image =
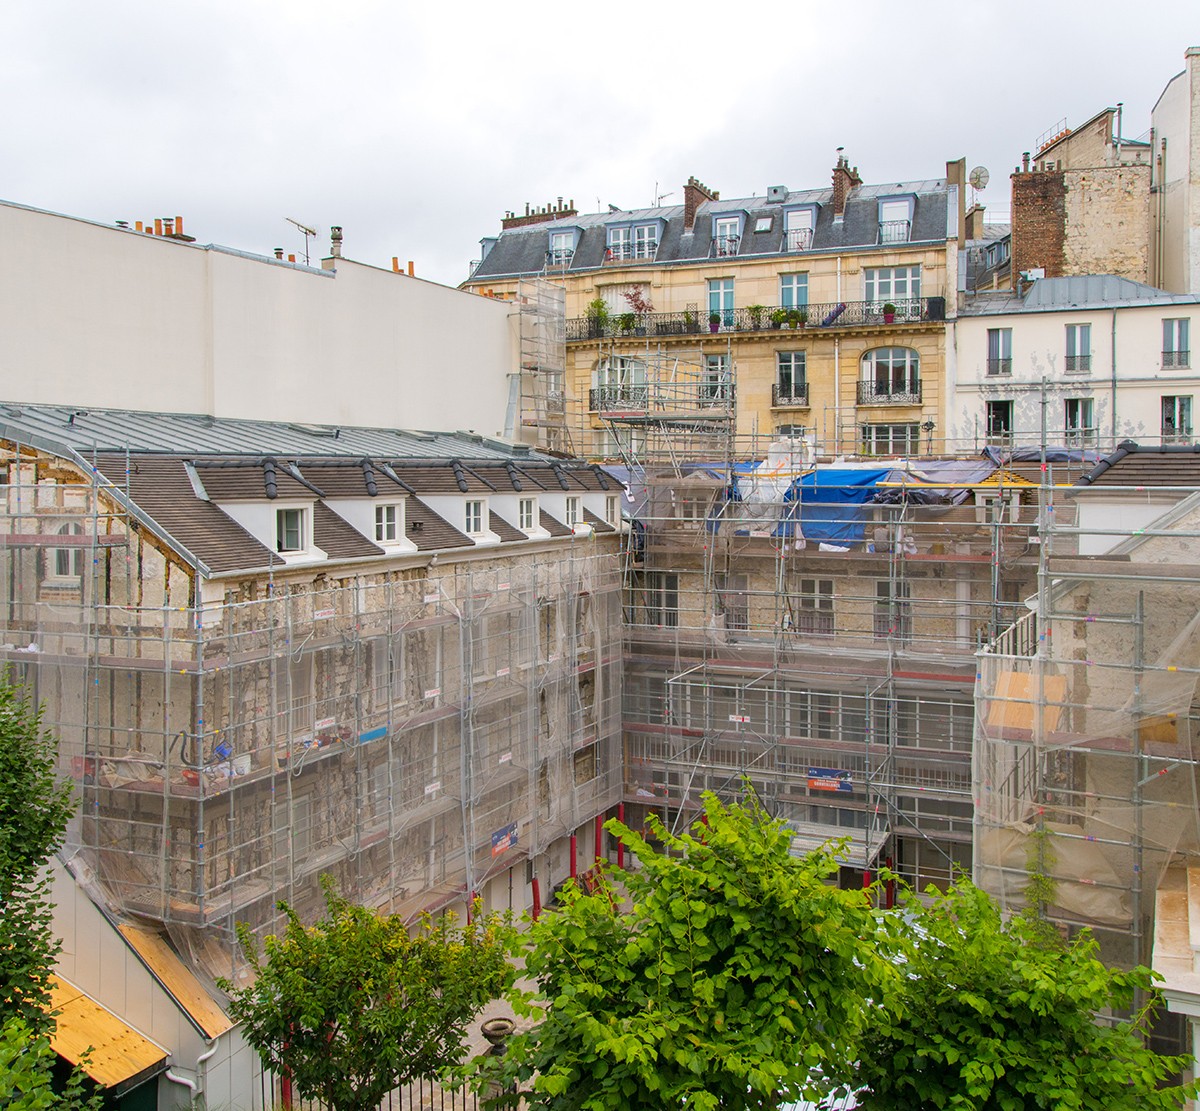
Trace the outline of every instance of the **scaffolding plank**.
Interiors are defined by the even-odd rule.
[[[208,1038],[215,1038],[235,1025],[203,988],[193,973],[189,971],[157,931],[130,924],[122,924],[118,928],[126,940],[174,1000],[204,1032]]]

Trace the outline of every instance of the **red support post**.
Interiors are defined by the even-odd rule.
[[[623,840],[618,837],[617,852],[617,865],[618,869],[624,869],[624,852],[625,848]],[[618,804],[618,821],[624,824],[625,818],[625,807],[623,802]]]
[[[595,859],[597,866],[600,862],[603,854],[603,831],[604,820],[603,815],[597,815],[595,819]]]
[[[570,876],[573,880],[577,878],[577,836],[573,832],[570,836]]]
[[[531,917],[534,922],[538,921],[541,911],[540,884],[538,878],[534,877],[532,881],[532,904]]]
[[[889,877],[885,884],[885,909],[892,909],[895,904],[895,879],[890,874],[893,867],[893,857],[886,857],[886,866],[889,873]]]

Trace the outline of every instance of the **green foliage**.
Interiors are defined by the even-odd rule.
[[[607,322],[609,315],[608,306],[602,297],[597,297],[588,303],[586,310],[586,315],[588,319],[602,325]]]
[[[0,1106],[10,1111],[100,1111],[103,1106],[102,1092],[93,1091],[91,1095],[86,1094],[84,1075],[78,1068],[72,1072],[60,1094],[52,1088],[51,1074],[57,1059],[47,1034],[34,1031],[20,1017],[13,1017],[0,1026]]]
[[[617,324],[621,331],[627,333],[631,332],[636,327],[637,317],[635,313],[631,312],[618,314],[617,320]]]
[[[1186,1064],[1186,1059],[1159,1056],[1145,1046],[1141,1036],[1151,1015],[1146,1010],[1115,1026],[1095,1022],[1096,1013],[1130,1007],[1136,990],[1151,991],[1153,974],[1143,967],[1127,973],[1107,968],[1097,958],[1097,943],[1086,933],[1070,944],[1023,915],[1004,922],[997,907],[986,894],[964,882],[926,904],[912,894],[905,899],[900,912],[911,928],[896,955],[906,972],[905,991],[894,1007],[880,1008],[869,1032],[861,1060],[859,1080],[872,1090],[866,1105],[874,1111],[921,1111],[944,1108],[1013,1111],[1033,1109],[1120,1111],[1179,1108],[1183,1090],[1158,1086]]]
[[[492,915],[457,929],[450,916],[424,921],[421,930],[411,937],[402,920],[348,902],[338,894],[328,876],[321,877],[328,909],[321,920],[307,929],[289,906],[278,904],[288,919],[284,936],[266,938],[264,962],[248,930],[240,928],[239,937],[256,977],[251,985],[239,990],[222,982],[231,999],[231,1013],[244,1023],[244,1035],[270,1070],[290,1074],[301,1096],[323,1100],[335,1111],[375,1108],[390,1089],[415,1078],[431,1078],[462,1060],[464,1027],[483,1004],[507,988],[513,976],[507,959],[513,934],[506,922]]]
[[[800,860],[790,855],[790,833],[766,815],[753,796],[727,809],[708,793],[704,799],[706,822],[673,837],[652,817],[651,828],[668,852],[659,854],[643,837],[614,821],[606,827],[628,845],[639,867],[622,876],[624,891],[605,886],[591,896],[569,886],[562,910],[545,914],[531,930],[525,967],[540,989],[527,1011],[543,1019],[532,1031],[512,1037],[499,1074],[488,1078],[503,1085],[533,1080],[526,1104],[561,1111],[577,1109],[725,1109],[774,1107],[807,1091],[818,1069],[829,1086],[849,1076],[869,1012],[864,999],[883,999],[899,976],[870,943],[879,925],[864,891],[840,891],[826,882],[838,868],[833,854],[816,853]]]

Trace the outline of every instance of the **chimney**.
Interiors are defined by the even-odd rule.
[[[414,262],[410,259],[407,264],[407,273],[409,277],[415,276]]]
[[[527,202],[525,206],[525,215],[519,216],[507,211],[502,219],[502,229],[507,230],[513,228],[571,217],[577,215],[573,199],[564,204],[563,199],[559,196],[557,203],[549,202],[542,208],[531,207]]]
[[[331,256],[335,258],[342,257],[343,230],[341,226],[331,226]]]
[[[853,188],[863,184],[856,167],[851,169],[844,155],[844,147],[837,148],[838,156],[833,172],[833,211],[835,218],[843,217],[848,196]]]
[[[719,193],[711,190],[694,176],[690,176],[684,187],[685,231],[693,230],[695,220],[699,207],[706,201],[712,201],[719,200]]]
[[[984,206],[974,204],[966,213],[966,239],[971,240],[978,240],[983,238],[984,222]]]
[[[274,254],[276,259],[281,261],[283,260],[284,252],[283,248],[277,246],[274,250]]]

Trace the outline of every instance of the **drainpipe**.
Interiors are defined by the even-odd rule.
[[[1117,312],[1115,306],[1111,311],[1111,405],[1112,447],[1115,451],[1117,441],[1118,420],[1117,415],[1117,375],[1116,342]]]
[[[835,439],[834,456],[839,455],[841,451],[840,398],[840,340],[835,338],[834,362],[835,378]],[[842,304],[842,258],[838,256],[836,262],[836,295],[835,300],[837,304]]]
[[[216,1052],[220,1041],[214,1038],[205,1052],[197,1058],[195,1070],[197,1077],[195,1081],[175,1073],[169,1067],[164,1074],[168,1081],[189,1088],[193,1103],[203,1098],[205,1087],[206,1071],[205,1066],[208,1060],[212,1058]]]

